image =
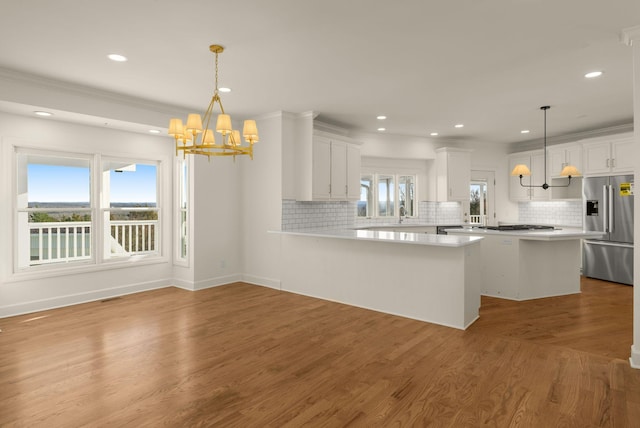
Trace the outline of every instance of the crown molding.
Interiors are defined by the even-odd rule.
[[[587,139],[626,133],[632,133],[634,129],[633,122],[602,128],[574,133],[559,136],[547,137],[547,146],[556,145],[566,143],[576,142]],[[529,140],[522,142],[512,143],[508,145],[513,151],[517,152],[539,148],[543,144],[544,138],[538,138],[540,139]]]
[[[623,29],[620,34],[620,41],[624,44],[629,46],[633,46],[633,40],[640,41],[640,25],[636,26]]]
[[[107,91],[96,88],[60,80],[53,79],[43,76],[12,69],[0,67],[0,79],[25,84],[29,86],[75,94],[83,97],[105,101],[110,103],[123,104],[131,107],[145,109],[167,114],[174,114],[177,112],[189,111],[188,107],[167,104],[131,96],[126,94]]]

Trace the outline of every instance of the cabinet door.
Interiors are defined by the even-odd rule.
[[[360,196],[360,175],[361,165],[360,148],[350,144],[347,147],[347,200],[359,200]]]
[[[572,165],[576,167],[579,172],[583,173],[582,156],[582,147],[577,144],[566,148],[565,153],[565,165]]]
[[[339,141],[332,141],[331,146],[331,181],[330,185],[331,199],[338,200],[346,200],[347,196],[347,144]]]
[[[549,200],[549,190],[542,189],[541,185],[544,184],[545,180],[550,181],[545,173],[545,154],[543,153],[531,155],[531,184],[536,185],[536,187],[532,187],[529,192],[530,196],[532,200]]]
[[[558,148],[554,149],[548,149],[548,161],[549,163],[548,168],[548,172],[550,177],[559,177],[561,172],[564,167],[566,163],[566,150],[563,148]]]
[[[583,175],[596,174],[606,174],[610,172],[610,164],[611,160],[610,151],[610,143],[583,144],[583,166],[584,168]]]
[[[611,171],[615,173],[628,172],[633,172],[634,168],[633,163],[634,155],[633,150],[634,146],[632,140],[628,141],[620,141],[611,143]]]
[[[313,142],[312,179],[312,199],[330,199],[331,193],[331,144],[330,140],[322,138],[315,138]]]
[[[470,154],[467,152],[450,152],[448,155],[447,176],[448,186],[448,200],[453,201],[469,201],[470,195]]]
[[[518,176],[513,176],[509,175],[509,196],[511,201],[518,201],[529,200],[529,188],[523,187],[520,184],[520,180]],[[529,155],[513,155],[509,157],[509,168],[508,173],[510,174],[516,165],[521,164],[527,165],[527,166],[531,171],[531,163]],[[530,177],[524,176],[521,182],[525,185],[530,185]]]

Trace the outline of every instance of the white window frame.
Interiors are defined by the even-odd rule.
[[[144,158],[138,157],[102,155],[98,153],[86,153],[58,150],[45,150],[20,144],[8,144],[7,149],[11,154],[11,178],[10,182],[11,190],[11,218],[12,230],[10,240],[12,267],[11,278],[37,278],[80,271],[88,271],[119,267],[130,267],[133,263],[141,265],[151,263],[162,263],[167,262],[163,244],[165,229],[163,217],[164,205],[162,200],[163,178],[163,170],[165,162],[162,158]],[[91,212],[91,231],[101,231],[97,233],[92,232],[91,245],[91,257],[87,259],[56,263],[33,265],[20,267],[18,257],[19,245],[18,226],[18,212],[23,210],[18,208],[17,180],[19,171],[18,158],[18,153],[22,154],[57,158],[88,159],[90,166],[90,209],[85,211]],[[156,251],[144,254],[133,253],[126,256],[111,258],[104,258],[104,241],[105,243],[103,213],[111,210],[101,199],[103,157],[106,161],[115,159],[124,160],[131,163],[156,164],[156,209],[158,213],[158,219],[156,235]]]
[[[374,208],[368,210],[371,215],[363,216],[358,216],[357,211],[356,214],[357,218],[377,218],[381,219],[388,218],[395,218],[399,216],[400,201],[399,198],[400,193],[399,190],[399,178],[408,176],[413,178],[414,190],[414,213],[410,216],[404,216],[407,218],[416,218],[419,216],[418,207],[419,206],[417,198],[418,192],[418,174],[414,173],[400,172],[371,172],[363,171],[361,173],[361,177],[372,177],[373,197]],[[380,200],[378,192],[379,186],[380,176],[393,177],[394,185],[394,192],[393,215],[387,215],[381,216],[379,212],[379,202]]]

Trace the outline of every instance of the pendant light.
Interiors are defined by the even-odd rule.
[[[567,187],[570,185],[572,176],[580,176],[581,174],[575,166],[571,165],[566,165],[559,174],[564,177],[568,177],[568,180],[566,184],[558,185],[549,185],[547,182],[547,146],[546,117],[547,111],[551,106],[543,106],[539,108],[544,111],[544,183],[541,185],[534,185],[532,184],[526,185],[522,183],[523,176],[531,176],[531,170],[524,164],[517,164],[511,172],[511,176],[519,176],[521,186],[523,187],[532,188],[539,187],[545,190],[551,187]]]

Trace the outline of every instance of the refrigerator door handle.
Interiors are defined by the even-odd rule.
[[[608,216],[609,205],[608,198],[607,185],[603,185],[603,205],[602,209],[603,215],[603,230],[605,233],[608,232],[608,223],[609,225]]]
[[[609,232],[612,233],[614,232],[614,214],[613,209],[614,211],[613,195],[614,197],[613,191],[613,187],[615,186],[609,185],[608,188],[608,212],[609,228]]]
[[[604,246],[614,247],[627,248],[634,248],[634,245],[631,243],[621,243],[606,241],[602,241],[584,240],[585,244],[591,245]]]

